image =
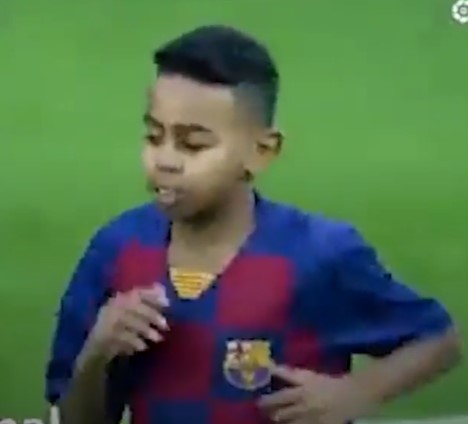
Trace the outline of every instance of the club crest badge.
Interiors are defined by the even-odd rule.
[[[262,340],[236,340],[227,342],[225,359],[223,366],[225,378],[229,383],[237,388],[245,390],[252,391],[259,389],[269,384],[271,379],[271,366],[273,362],[271,355],[271,346],[270,342]]]

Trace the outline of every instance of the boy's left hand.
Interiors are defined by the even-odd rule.
[[[288,387],[277,392],[262,397],[259,402],[259,407],[274,423],[295,424],[344,424],[350,420],[357,418],[373,409],[370,401],[362,390],[358,390],[349,377],[332,377],[320,374],[307,370],[284,367],[273,367],[272,376],[286,383]]]

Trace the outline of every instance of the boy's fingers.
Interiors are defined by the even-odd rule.
[[[133,334],[137,337],[142,337],[148,339],[157,343],[161,341],[162,337],[160,333],[154,328],[150,324],[146,319],[140,316],[136,315],[127,315],[122,323],[123,325],[123,333],[129,333]]]
[[[142,303],[140,305],[130,312],[130,315],[138,317],[141,320],[148,324],[165,331],[169,330],[169,326],[166,319],[154,306],[150,306],[146,304]]]
[[[164,308],[169,306],[169,302],[167,296],[163,287],[159,284],[150,288],[140,289],[138,293],[141,300],[151,306],[159,308]]]
[[[290,405],[297,403],[301,399],[302,391],[296,387],[291,388],[287,388],[271,394],[262,397],[259,402],[259,407],[266,410],[271,410]]]
[[[271,369],[271,375],[276,378],[281,380],[293,386],[300,385],[303,383],[303,375],[300,370],[299,370],[285,366],[274,365]]]
[[[139,337],[135,334],[131,332],[123,332],[120,336],[120,343],[122,343],[122,348],[127,354],[131,354],[136,351],[136,352],[140,352],[146,350],[147,346],[145,342]]]

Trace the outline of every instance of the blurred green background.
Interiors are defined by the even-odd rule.
[[[27,417],[42,413],[43,373],[58,297],[89,236],[104,220],[145,198],[139,161],[145,88],[152,78],[151,51],[163,41],[201,23],[231,23],[263,38],[278,59],[283,79],[279,121],[287,136],[284,156],[260,182],[270,196],[354,222],[379,249],[383,258],[398,275],[424,292],[440,297],[457,318],[466,339],[468,335],[467,290],[468,272],[468,116],[468,27],[451,21],[449,0],[334,1],[328,0],[82,0],[78,1],[36,0],[0,2],[0,345],[0,416]],[[384,413],[401,416],[467,413],[468,369],[467,365],[414,396],[391,405]]]

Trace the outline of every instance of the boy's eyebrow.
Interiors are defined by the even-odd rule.
[[[190,131],[197,132],[211,133],[213,131],[208,128],[200,124],[192,123],[188,123],[184,124],[176,124],[176,126],[178,126],[182,128]]]
[[[196,132],[212,133],[212,130],[200,124],[194,123],[177,123],[172,126],[186,130]],[[151,125],[161,127],[164,125],[148,113],[144,113],[143,120],[146,125]]]
[[[148,113],[145,113],[143,116],[143,120],[145,124],[149,125],[162,126],[162,123],[161,123],[155,118]]]

